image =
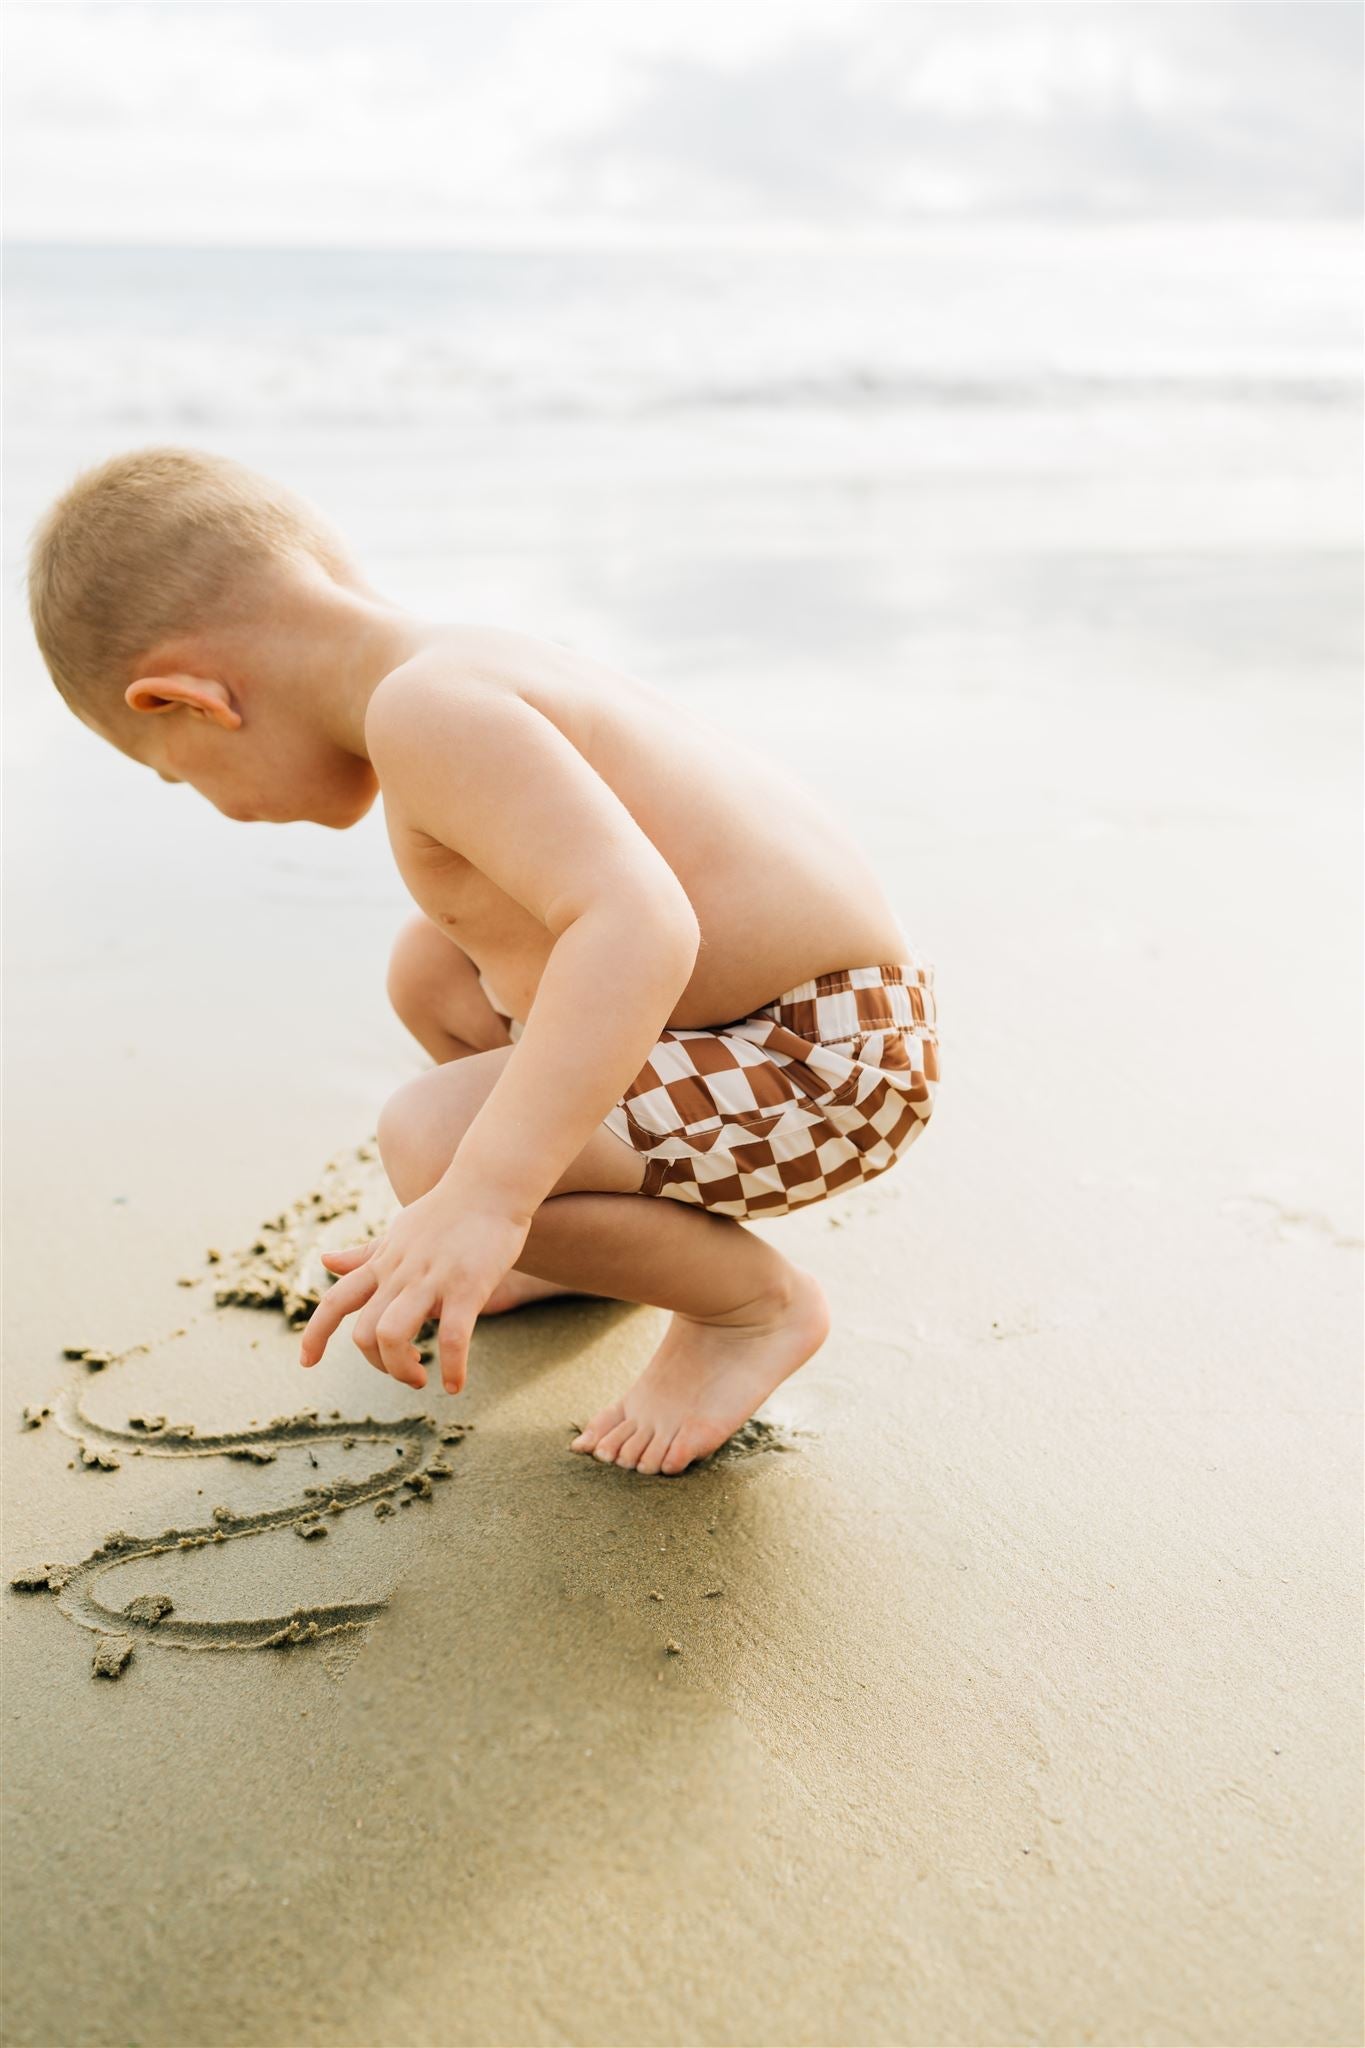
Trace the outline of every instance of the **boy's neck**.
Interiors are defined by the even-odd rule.
[[[417,618],[375,595],[358,593],[321,581],[295,587],[265,636],[252,635],[252,643],[239,651],[242,670],[287,690],[292,704],[337,747],[360,758],[366,758],[365,721],[370,699],[385,676],[454,629]]]

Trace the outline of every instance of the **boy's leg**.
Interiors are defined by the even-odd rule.
[[[520,1261],[521,1269],[576,1290],[671,1309],[672,1321],[660,1347],[626,1395],[595,1415],[570,1447],[640,1472],[673,1474],[717,1448],[825,1341],[830,1325],[828,1303],[818,1282],[736,1221],[668,1198],[576,1192],[549,1198],[536,1212]]]
[[[555,1289],[654,1305],[673,1312],[669,1329],[650,1363],[625,1396],[592,1418],[572,1447],[647,1473],[675,1473],[723,1443],[785,1379],[819,1349],[829,1331],[829,1308],[818,1282],[737,1221],[667,1198],[584,1190],[550,1196],[534,1215],[513,1280],[527,1274]],[[381,1149],[393,1188],[403,1204],[414,1202],[437,1181],[454,1143],[415,1144],[403,1103],[397,1103],[396,1132],[381,1122]],[[577,1164],[586,1172],[592,1170],[591,1146]],[[422,1091],[448,1086],[429,1076]],[[430,1117],[421,1118],[421,1137],[430,1135]]]
[[[519,1262],[489,1297],[482,1314],[496,1314],[540,1298],[578,1293],[647,1303],[673,1311],[673,1323],[653,1360],[625,1397],[594,1417],[573,1447],[645,1472],[675,1472],[724,1441],[784,1379],[817,1350],[828,1332],[828,1307],[818,1283],[736,1222],[672,1200],[604,1190],[637,1187],[642,1165],[606,1130],[597,1132],[575,1165],[578,1187],[541,1203]],[[482,989],[472,962],[430,920],[417,916],[400,931],[390,964],[389,993],[397,1013],[441,1068],[511,1043]],[[452,1155],[475,1103],[453,1101],[454,1119],[443,1132],[443,1098],[479,1097],[491,1083],[485,1061],[460,1071],[424,1076],[410,1116],[397,1115],[396,1142],[380,1144],[389,1178],[404,1204],[426,1191]],[[422,1144],[405,1142],[404,1128],[421,1132]],[[597,1205],[566,1214],[565,1203]]]
[[[386,990],[397,1017],[439,1067],[479,1052],[510,1045],[510,1035],[502,1018],[487,999],[474,964],[463,950],[423,913],[409,918],[399,930],[390,955]],[[491,1294],[482,1314],[500,1314],[531,1301],[577,1292],[537,1278],[519,1268],[508,1273]]]
[[[438,1065],[478,1052],[511,1044],[506,1024],[485,995],[474,962],[432,921],[419,913],[401,927],[390,954],[386,989],[392,1006],[404,1026]]]
[[[402,1086],[384,1106],[378,1121],[378,1146],[390,1183],[402,1202],[408,1203],[434,1185],[446,1168],[512,1051],[510,1044],[438,1063]],[[605,1128],[597,1129],[557,1183],[554,1193],[589,1191],[635,1194],[646,1172],[642,1158]],[[536,1300],[590,1289],[564,1285],[533,1275],[523,1262],[502,1277],[480,1314],[498,1314]]]

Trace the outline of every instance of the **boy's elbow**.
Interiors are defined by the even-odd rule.
[[[675,897],[670,897],[660,911],[661,927],[669,931],[690,965],[695,962],[701,943],[701,932],[699,922],[689,899],[680,889]]]
[[[677,946],[689,972],[696,960],[701,944],[701,930],[696,914],[686,893],[680,887],[675,893],[671,893],[659,908],[660,929],[667,932]]]
[[[619,925],[627,937],[635,958],[647,948],[658,950],[670,964],[690,976],[701,946],[701,927],[689,899],[680,887],[675,891],[646,888],[620,890],[599,898],[592,907]]]

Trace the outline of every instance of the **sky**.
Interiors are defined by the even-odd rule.
[[[924,219],[1338,217],[1362,210],[1362,23],[1361,0],[821,0],[598,3],[593,0],[356,0],[154,0],[14,0],[3,10],[5,233],[11,240],[85,243],[403,245],[620,243],[893,235]]]

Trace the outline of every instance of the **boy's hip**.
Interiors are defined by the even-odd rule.
[[[919,958],[829,972],[786,991],[748,1016],[711,1029],[668,1029],[661,1036],[644,1068],[604,1121],[607,1129],[647,1159],[644,1194],[662,1193],[734,1216],[779,1214],[885,1170],[913,1143],[932,1114],[939,1079],[938,1012],[932,962]]]

